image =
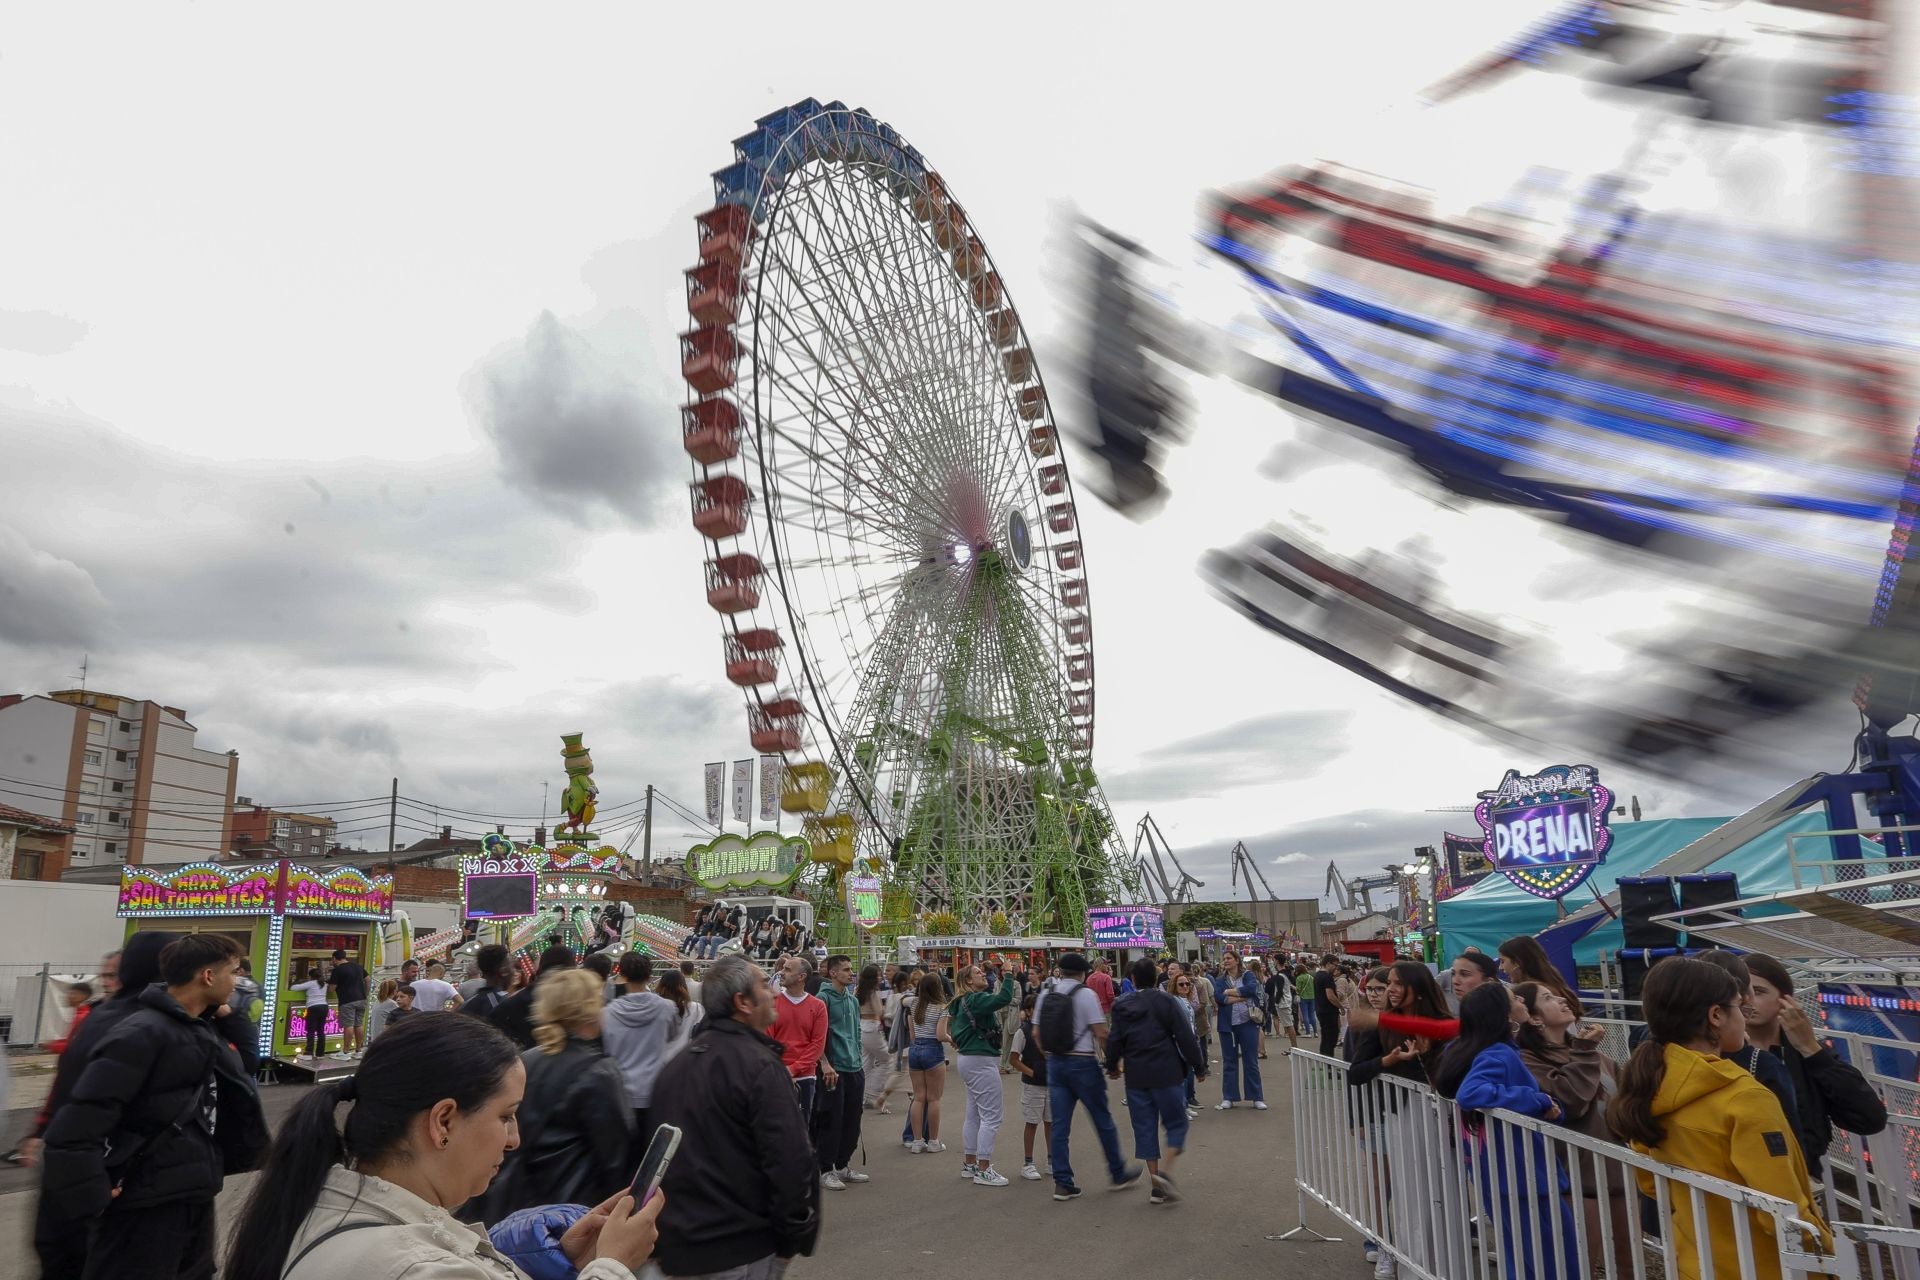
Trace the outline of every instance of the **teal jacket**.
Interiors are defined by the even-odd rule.
[[[969,1056],[999,1056],[1001,1051],[997,1013],[1011,1003],[1016,984],[1003,976],[996,990],[985,992],[971,992],[954,1000],[948,1007],[949,1035],[958,1053]]]

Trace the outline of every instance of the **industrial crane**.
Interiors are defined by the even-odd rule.
[[[1357,877],[1351,880],[1342,875],[1336,863],[1330,862],[1324,894],[1333,894],[1341,909],[1348,911],[1358,910],[1367,915],[1375,913],[1370,894],[1376,889],[1395,888],[1399,883],[1400,876],[1391,873],[1379,875]]]
[[[1133,855],[1136,862],[1141,868],[1149,888],[1159,891],[1159,902],[1166,904],[1195,902],[1194,887],[1204,886],[1204,881],[1192,876],[1179,861],[1149,812],[1141,820],[1137,827]],[[1170,879],[1162,859],[1163,852],[1180,876],[1176,883]],[[1149,859],[1140,857],[1143,842]]]
[[[1248,888],[1250,904],[1260,901],[1253,893],[1254,879],[1258,879],[1261,887],[1265,890],[1267,900],[1276,900],[1277,896],[1260,871],[1243,842],[1237,842],[1230,855],[1233,861],[1233,884],[1237,886],[1243,874]]]

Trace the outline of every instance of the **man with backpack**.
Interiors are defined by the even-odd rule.
[[[1173,1166],[1185,1143],[1190,1121],[1186,1107],[1185,1082],[1190,1068],[1198,1081],[1205,1078],[1207,1065],[1187,1014],[1182,1013],[1177,998],[1153,986],[1157,974],[1151,959],[1135,960],[1128,975],[1135,989],[1118,997],[1112,1010],[1112,1029],[1105,1039],[1104,1058],[1109,1078],[1121,1078],[1123,1062],[1127,1104],[1134,1133],[1136,1158],[1144,1161],[1151,1177],[1151,1204],[1170,1204],[1180,1198],[1172,1178]],[[1157,1131],[1165,1124],[1167,1152],[1162,1158]]]
[[[1034,1021],[1040,1048],[1048,1059],[1049,1102],[1052,1112],[1051,1157],[1055,1201],[1069,1201],[1081,1195],[1070,1164],[1069,1141],[1075,1104],[1085,1105],[1101,1142],[1114,1191],[1138,1184],[1145,1170],[1137,1161],[1129,1165],[1122,1156],[1117,1129],[1110,1114],[1106,1083],[1095,1051],[1104,1050],[1108,1036],[1107,1019],[1095,994],[1084,983],[1090,967],[1084,954],[1069,951],[1058,958],[1059,977],[1045,985],[1036,1002]]]

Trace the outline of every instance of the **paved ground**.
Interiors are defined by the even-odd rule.
[[[1082,1114],[1076,1118],[1071,1150],[1086,1195],[1069,1204],[1051,1201],[1051,1181],[1025,1182],[1017,1178],[1021,1145],[1016,1077],[1005,1077],[1008,1123],[997,1142],[996,1163],[1014,1180],[1007,1188],[984,1188],[959,1181],[960,1086],[957,1075],[950,1075],[943,1135],[951,1149],[942,1155],[911,1155],[898,1144],[902,1115],[865,1117],[866,1169],[874,1181],[827,1196],[821,1248],[791,1271],[796,1280],[867,1276],[919,1280],[977,1280],[990,1275],[1047,1275],[1113,1271],[1150,1274],[1157,1280],[1212,1280],[1229,1275],[1284,1275],[1302,1280],[1361,1280],[1371,1274],[1349,1232],[1343,1244],[1266,1241],[1264,1234],[1290,1229],[1297,1221],[1286,1063],[1279,1049],[1264,1065],[1271,1110],[1218,1112],[1209,1105],[1220,1098],[1217,1077],[1201,1087],[1205,1110],[1196,1122],[1178,1172],[1185,1200],[1174,1206],[1150,1207],[1145,1189],[1108,1193],[1096,1135]],[[27,1244],[34,1192],[31,1174],[0,1165],[0,1280],[28,1280],[37,1274]],[[305,1093],[305,1086],[283,1085],[264,1090],[270,1120],[277,1120]],[[223,1229],[237,1210],[250,1178],[231,1178],[220,1204]],[[1132,1155],[1130,1132],[1117,1085],[1112,1086],[1124,1150]],[[1315,1209],[1308,1224],[1339,1235],[1328,1215]],[[25,1122],[18,1113],[7,1116],[11,1127]]]

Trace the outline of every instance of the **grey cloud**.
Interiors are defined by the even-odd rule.
[[[81,566],[32,545],[19,529],[0,523],[0,639],[23,645],[85,645],[97,639],[110,610],[93,577]]]
[[[0,348],[36,355],[56,355],[71,349],[84,339],[89,327],[83,322],[53,312],[0,309]]]
[[[669,478],[679,470],[671,408],[650,401],[581,335],[544,311],[521,342],[484,360],[471,380],[467,393],[480,426],[497,450],[506,482],[584,525],[606,512],[635,525],[653,525],[662,514]]]
[[[1138,767],[1101,778],[1103,789],[1111,800],[1135,802],[1213,797],[1247,786],[1313,777],[1349,750],[1345,735],[1353,715],[1345,711],[1306,711],[1281,713],[1252,718],[1148,751]]]
[[[354,463],[272,469],[244,463],[221,464],[151,449],[78,414],[0,405],[0,436],[25,473],[51,475],[85,455],[91,481],[120,497],[92,508],[85,522],[65,518],[71,495],[43,486],[19,493],[12,516],[47,543],[37,561],[0,540],[0,584],[17,585],[20,562],[41,567],[34,584],[63,587],[74,604],[67,611],[7,609],[0,619],[0,636],[26,647],[88,641],[101,650],[154,661],[175,652],[246,668],[258,678],[276,679],[285,663],[322,664],[336,670],[424,670],[475,675],[485,668],[483,636],[461,620],[461,601],[524,601],[575,614],[590,608],[593,596],[572,576],[577,532],[507,492],[480,457],[405,464]]]

